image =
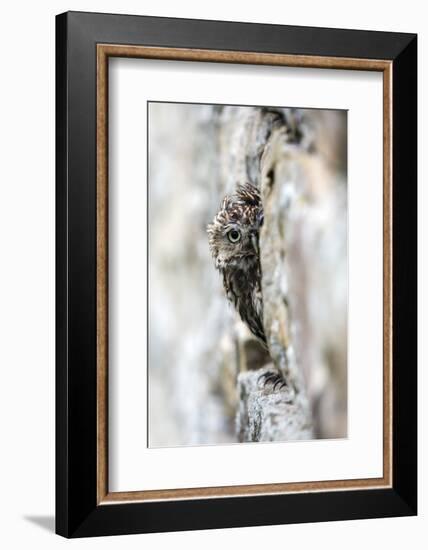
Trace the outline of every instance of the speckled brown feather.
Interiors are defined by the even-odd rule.
[[[263,208],[259,191],[252,185],[247,183],[239,186],[234,194],[224,198],[220,209],[207,229],[209,237],[209,246],[217,268],[222,275],[224,288],[228,299],[233,305],[252,333],[266,346],[266,340],[263,324],[263,304],[261,288],[261,270],[258,249],[259,230],[263,222]],[[240,239],[238,243],[231,243],[227,235],[232,231],[239,231]]]

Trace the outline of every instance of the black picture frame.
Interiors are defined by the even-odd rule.
[[[411,34],[270,25],[72,12],[56,17],[56,533],[66,537],[76,537],[295,523],[413,515],[417,513],[417,137],[417,35]],[[98,504],[97,497],[97,393],[96,236],[97,109],[96,100],[97,59],[96,48],[99,43],[159,47],[251,52],[392,61],[392,264],[393,268],[392,323],[393,478],[391,488],[325,491],[254,496]]]

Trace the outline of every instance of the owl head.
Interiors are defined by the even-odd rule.
[[[259,240],[259,230],[263,223],[263,209],[259,190],[251,184],[247,183],[239,185],[235,193],[224,198],[220,209],[212,223],[208,225],[207,230],[209,237],[209,246],[217,268],[222,269],[240,262],[245,258],[258,258],[259,252],[258,244]]]

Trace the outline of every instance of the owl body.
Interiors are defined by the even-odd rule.
[[[254,335],[266,346],[266,340],[263,324],[263,303],[261,287],[261,271],[259,253],[259,232],[263,222],[263,207],[258,189],[251,184],[247,183],[239,186],[235,194],[225,197],[219,211],[207,229],[209,237],[209,246],[217,268],[222,275],[224,288],[228,299],[234,306],[243,321]]]

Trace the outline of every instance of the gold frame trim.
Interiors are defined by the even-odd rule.
[[[194,49],[98,44],[97,49],[97,296],[97,505],[106,505],[111,503],[234,497],[286,493],[385,488],[392,487],[392,282],[392,62],[382,60],[259,53]],[[108,61],[109,57],[122,57],[267,65],[373,71],[383,72],[383,324],[383,478],[250,485],[122,492],[109,492],[108,487]]]

